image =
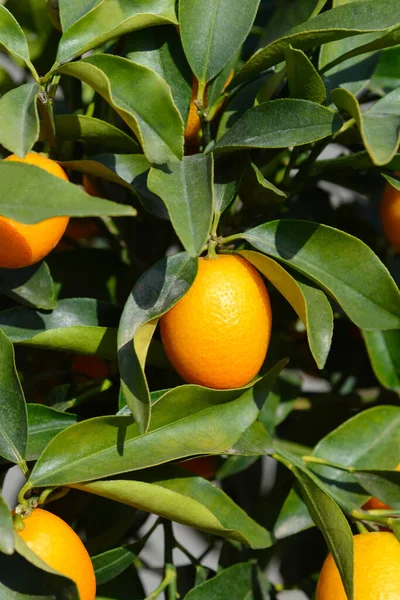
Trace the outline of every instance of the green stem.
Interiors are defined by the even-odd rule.
[[[17,502],[18,500],[18,504],[21,504],[22,506],[26,506],[30,503],[29,502],[25,497],[28,491],[32,490],[32,485],[28,480],[19,492]]]
[[[25,460],[21,460],[18,464],[23,474],[27,479],[29,475],[29,470]]]
[[[67,495],[70,490],[71,489],[63,487],[64,488],[48,488],[43,491],[40,495],[38,499],[38,505],[46,504],[50,503],[59,499]]]
[[[165,573],[164,580],[168,581],[166,588],[168,588],[167,595],[167,600],[176,600],[177,596],[177,578],[176,569],[173,563],[173,550],[176,544],[175,538],[173,533],[172,522],[168,520],[163,520],[164,530],[164,551]]]
[[[225,245],[240,239],[243,239],[243,233],[239,233],[241,234],[233,234],[233,235],[222,238],[219,238],[219,245]]]
[[[165,570],[165,575],[163,579],[157,588],[149,595],[144,600],[156,600],[165,589],[171,585],[175,580],[175,590],[176,588],[176,572],[175,568],[171,568],[171,565],[166,565]],[[170,600],[169,591],[168,592],[168,600]],[[176,595],[173,599],[176,600]]]
[[[389,519],[388,517],[384,517],[372,514],[370,511],[364,511],[360,509],[354,509],[351,513],[352,518],[358,521],[365,521],[372,522],[388,527],[390,526]]]
[[[42,117],[47,141],[53,150],[57,147],[56,134],[53,109],[53,99],[48,96],[44,88],[38,93],[38,99],[39,109]]]
[[[307,463],[311,463],[318,464],[334,468],[345,471],[351,473],[355,471],[354,467],[348,466],[333,462],[314,456],[309,456],[305,455],[307,456],[302,456],[302,460]]]

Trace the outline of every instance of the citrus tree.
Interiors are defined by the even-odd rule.
[[[400,471],[400,295],[396,282],[400,274],[400,153],[400,0],[1,0],[0,15],[0,289],[0,482],[0,600],[60,600],[229,599],[394,600],[400,598]],[[150,566],[145,557],[154,532],[163,532],[165,562],[153,591],[143,580]],[[18,465],[26,480],[13,505],[6,485],[11,466]],[[175,522],[192,528],[204,553],[192,551],[178,537]],[[184,553],[187,564],[177,561],[176,549]]]

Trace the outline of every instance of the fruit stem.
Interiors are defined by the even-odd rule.
[[[240,234],[234,234],[230,236],[218,238],[220,239],[218,241],[219,245],[224,245],[228,244],[232,242],[243,238],[243,233],[238,233]]]
[[[49,503],[59,499],[67,495],[70,490],[64,487],[65,488],[46,488],[40,495],[38,499],[38,504],[40,505]]]
[[[26,493],[32,489],[32,485],[28,480],[19,492],[17,500],[19,505],[21,505],[26,508],[29,504],[29,500],[25,498]]]
[[[373,514],[369,511],[364,511],[360,509],[354,509],[351,513],[352,518],[358,521],[370,521],[388,527],[389,525],[389,518],[376,515]]]

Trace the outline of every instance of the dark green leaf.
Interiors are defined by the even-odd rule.
[[[11,161],[0,161],[0,179],[2,192],[0,198],[0,214],[24,223],[35,223],[54,216],[132,216],[136,213],[133,208],[100,198],[95,198],[87,194],[78,186],[63,180],[34,165]]]
[[[333,317],[332,310],[324,292],[300,278],[293,276],[279,265],[280,264],[261,254],[251,251],[240,251],[239,253],[263,273],[266,278],[281,292],[294,309],[306,328],[311,351],[320,369],[324,366],[330,349],[333,330]]]
[[[231,448],[224,453],[230,455],[253,456],[261,456],[269,454],[273,454],[275,450],[272,439],[266,430],[263,424],[259,421],[255,421],[244,433],[232,448]]]
[[[397,328],[400,324],[400,293],[388,271],[369,247],[359,240],[348,234],[327,226],[305,221],[283,220],[268,223],[247,231],[243,236],[255,248],[278,259],[299,271],[317,283],[334,298],[353,321],[360,327],[366,329],[383,329]]]
[[[288,80],[289,88],[291,97],[308,100],[322,104],[326,98],[326,91],[324,83],[314,66],[304,52],[293,48],[289,45],[285,50],[285,56]]]
[[[139,148],[138,143],[128,135],[116,127],[105,121],[84,115],[69,114],[55,116],[55,122],[57,138],[61,140],[76,141],[80,141],[91,145],[96,144],[111,148],[116,151],[129,152],[137,152]]]
[[[275,195],[281,198],[285,198],[287,197],[286,193],[281,190],[274,185],[266,179],[260,170],[255,164],[251,163],[251,167],[254,171],[258,182],[261,186],[270,191]]]
[[[128,548],[124,547],[117,547],[96,556],[92,557],[93,566],[95,571],[96,581],[97,586],[103,585],[103,584],[113,580],[115,578],[132,564],[136,556],[134,552]]]
[[[272,542],[269,532],[255,522],[220,489],[202,477],[194,476],[176,467],[165,467],[142,471],[136,474],[119,478],[73,485],[74,487],[134,506],[141,509],[198,529],[239,541],[253,548],[265,548],[270,546]]]
[[[220,572],[214,577],[193,589],[186,595],[186,600],[231,600],[235,597],[235,600],[255,600],[256,596],[253,593],[253,584],[255,564],[251,562],[246,563],[238,563]]]
[[[62,28],[64,31],[86,14],[103,0],[81,0],[77,2],[69,0],[58,0],[60,16],[60,19],[62,24]]]
[[[46,4],[43,0],[29,0],[25,2],[19,2],[19,0],[7,0],[7,7],[16,19],[23,30],[28,43],[30,58],[33,61],[37,60],[41,55],[45,48],[48,42],[53,29],[52,25],[48,16],[48,12]]]
[[[26,38],[19,24],[10,12],[4,6],[0,5],[0,46],[4,51],[21,60],[27,64],[32,66],[30,60],[29,50]]]
[[[393,509],[398,510],[400,509],[400,501],[399,497],[400,485],[400,472],[396,470],[358,470],[354,474],[355,478],[362,486],[369,493],[373,496],[378,498],[384,502]]]
[[[159,168],[152,168],[149,173],[148,180],[148,188],[163,200],[167,208],[173,226],[186,251],[193,257],[198,257],[201,253],[210,233],[213,210],[213,164],[212,155],[205,156],[201,154],[196,154],[192,156],[185,156],[181,162],[174,162]]]
[[[6,295],[20,303],[37,308],[49,310],[56,307],[54,283],[49,270],[45,261],[25,268],[15,269],[0,269],[0,292]]]
[[[95,6],[95,2],[86,0],[83,7],[73,8],[69,12],[64,4],[61,14],[64,32],[59,45],[54,69],[60,64],[65,63],[113,38],[117,38],[131,31],[155,25],[177,22],[174,8],[175,0],[137,0],[134,4],[129,0],[102,1]]]
[[[146,431],[150,422],[151,405],[149,391],[144,372],[147,351],[159,317],[168,310],[187,292],[194,280],[197,273],[197,262],[183,252],[161,260],[145,273],[138,281],[134,287],[125,305],[119,326],[118,337],[118,352],[121,380],[121,389],[125,400],[135,417],[140,431]]]
[[[39,132],[39,122],[37,106],[37,95],[40,88],[37,83],[27,83],[11,90],[2,96],[0,100],[0,143],[11,152],[16,154],[22,158],[31,150],[38,138]]]
[[[159,74],[146,67],[117,56],[98,54],[73,63],[66,64],[59,71],[75,77],[85,82],[98,92],[107,101],[134,132],[142,145],[146,156],[150,162],[162,164],[183,157],[183,122],[178,110],[175,105],[168,85]]]
[[[310,101],[298,99],[280,99],[263,103],[247,111],[218,141],[214,148],[216,150],[226,149],[231,150],[248,147],[261,148],[280,148],[301,145],[319,140],[329,136],[341,127],[341,120],[332,110]]]
[[[205,83],[214,78],[232,58],[245,40],[252,26],[259,4],[260,0],[243,0],[239,3],[232,4],[231,0],[179,0],[179,17],[182,42],[188,61],[194,74],[200,82]]]
[[[287,537],[292,536],[313,526],[314,524],[306,505],[297,492],[295,488],[292,488],[287,497],[281,509],[273,530],[274,537],[279,540]]]
[[[237,195],[242,177],[243,173],[243,158],[240,153],[233,158],[230,156],[219,156],[215,158],[214,163],[214,212],[221,213],[227,208]]]
[[[340,110],[347,112],[354,118],[361,134],[364,145],[374,164],[379,165],[383,165],[389,162],[395,155],[398,148],[400,137],[400,111],[399,106],[400,90],[394,90],[381,99],[376,102],[369,110],[362,112],[360,106],[356,97],[346,90],[339,88],[331,92],[332,99]]]
[[[360,0],[327,11],[295,27],[282,38],[272,42],[251,57],[234,79],[233,85],[258,74],[272,66],[284,61],[284,49],[290,45],[304,51],[329,42],[370,32],[382,32],[397,24],[400,20],[400,0],[393,0],[389,3],[385,0]]]
[[[36,404],[27,404],[28,416],[28,437],[27,460],[36,460],[40,455],[49,442],[53,439],[56,434],[77,422],[77,415],[60,412],[44,405]]]
[[[16,370],[13,345],[0,328],[0,455],[12,462],[16,463],[23,464],[26,453],[27,441],[27,415],[25,401],[21,385]]]
[[[400,86],[400,46],[396,46],[382,51],[380,55],[379,62],[373,74],[371,81],[371,85],[373,88],[394,89]]]
[[[7,504],[0,493],[0,552],[9,555],[13,553],[14,549],[14,533],[11,512]]]
[[[171,89],[173,100],[186,124],[192,92],[192,74],[184,54],[179,34],[174,27],[166,26],[159,26],[142,30],[129,35],[126,42],[125,51],[127,58],[138,64],[145,66],[155,71],[167,82]]]
[[[120,311],[117,307],[90,298],[72,298],[59,301],[55,310],[51,312],[39,311],[23,307],[13,308],[0,312],[0,326],[3,330],[14,343],[80,353],[95,354],[104,358],[115,358],[117,353],[116,342],[116,334]]]
[[[263,47],[275,40],[282,38],[296,26],[304,23],[319,13],[326,3],[326,0],[280,0],[277,4],[275,11],[269,21],[260,41],[260,47]]]
[[[393,330],[381,331],[377,330],[375,331],[362,331],[363,336],[374,373],[381,384],[388,389],[396,391],[400,391],[400,330]]]

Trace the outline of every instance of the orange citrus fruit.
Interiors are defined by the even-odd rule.
[[[400,543],[392,533],[386,532],[374,532],[354,535],[354,600],[400,600]],[[324,563],[321,571],[317,587],[316,600],[347,600],[341,579],[333,558],[330,553]]]
[[[212,479],[215,475],[218,468],[218,464],[216,458],[211,456],[204,456],[183,461],[179,462],[179,466],[189,471],[206,479]]]
[[[80,596],[80,600],[94,600],[96,595],[96,584],[94,571],[91,559],[85,547],[79,537],[67,523],[57,516],[43,509],[35,508],[31,514],[24,519],[24,529],[17,532],[35,554],[52,568],[71,579],[76,583]]]
[[[260,274],[249,262],[237,255],[219,255],[215,258],[199,258],[198,263],[198,273],[192,286],[186,295],[160,319],[162,341],[169,360],[185,381],[207,387],[221,389],[240,387],[249,383],[258,372],[265,358],[271,333],[271,308],[267,290]]]
[[[390,507],[376,497],[372,497],[363,505],[363,509],[366,510],[390,510],[391,507]],[[400,464],[397,466],[395,470],[400,471]]]
[[[388,240],[394,249],[398,252],[400,252],[400,192],[389,183],[385,188],[381,199],[380,210],[381,221],[384,232]]]
[[[69,217],[55,217],[33,224],[24,224],[0,215],[0,268],[22,268],[33,264],[41,260],[54,248],[61,238],[67,226]],[[60,178],[69,181],[65,171],[54,161],[34,152],[30,152],[22,159],[15,155],[7,156],[6,161],[26,162],[42,168]]]

